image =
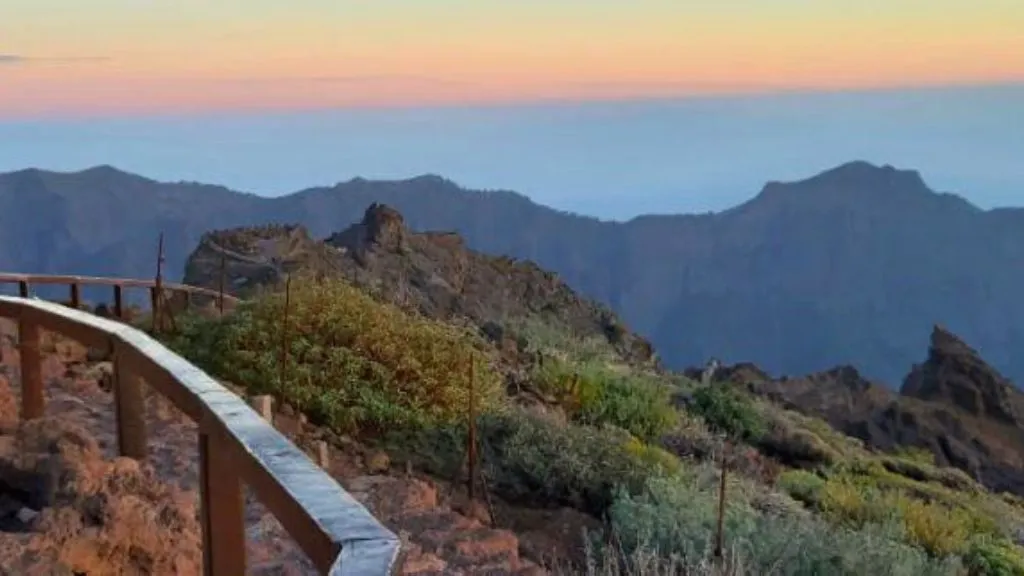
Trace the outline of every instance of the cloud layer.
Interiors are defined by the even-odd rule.
[[[100,56],[69,56],[47,57],[34,57],[20,54],[0,53],[0,65],[9,64],[7,65],[41,63],[69,63],[92,62],[102,62],[109,61],[110,57]]]

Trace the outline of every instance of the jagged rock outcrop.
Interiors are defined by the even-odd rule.
[[[927,449],[933,453],[938,464],[962,469],[993,490],[1006,490],[1024,496],[1024,394],[983,360],[974,349],[946,329],[937,326],[933,329],[927,360],[912,367],[899,393],[865,378],[854,367],[844,366],[798,378],[772,379],[755,367],[740,365],[718,369],[715,380],[736,382],[755,393],[787,408],[822,418],[835,428],[877,449],[891,450],[901,446],[913,446]]]
[[[334,273],[334,260],[330,250],[325,244],[313,240],[304,226],[265,225],[210,232],[204,235],[186,263],[185,282],[218,290],[222,281],[226,294],[245,295],[261,286],[273,285],[284,280],[285,275],[301,269],[321,274]]]
[[[1022,394],[1013,384],[985,362],[975,350],[949,331],[937,325],[933,330],[927,361],[914,367],[905,380],[900,393],[904,396],[943,402],[979,418],[988,419],[1019,427],[1024,421],[1024,410]]]
[[[459,235],[447,232],[413,232],[400,213],[391,207],[376,202],[368,207],[361,221],[321,242],[311,238],[304,228],[295,226],[271,226],[217,231],[206,234],[187,262],[184,282],[216,289],[219,284],[222,257],[224,262],[227,292],[240,293],[279,282],[284,273],[302,269],[323,275],[341,277],[386,300],[441,320],[470,319],[490,338],[515,350],[519,347],[512,326],[531,318],[559,326],[581,337],[593,336],[606,339],[628,363],[656,364],[651,343],[631,332],[609,308],[581,297],[555,274],[527,261],[491,256],[470,250]]]

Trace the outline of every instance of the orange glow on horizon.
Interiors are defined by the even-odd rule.
[[[822,0],[812,5],[792,0],[737,0],[732,11],[691,0],[637,0],[630,9],[612,6],[607,0],[566,0],[557,6],[499,4],[493,0],[437,0],[436,6],[409,0],[380,0],[371,6],[342,0],[297,0],[292,9],[268,0],[248,0],[245,13],[226,0],[214,6],[198,0],[179,0],[175,10],[165,5],[124,0],[94,0],[89,10],[62,0],[35,0],[34,6],[11,16],[0,14],[0,118],[186,112],[228,110],[286,110],[354,106],[413,106],[741,94],[802,90],[842,90],[1024,82],[1024,5],[1017,0],[889,0],[862,0],[855,6]]]

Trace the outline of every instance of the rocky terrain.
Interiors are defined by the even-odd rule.
[[[156,394],[147,397],[147,423],[150,427],[150,457],[145,463],[117,457],[108,363],[91,361],[82,346],[56,338],[44,363],[48,402],[46,417],[30,423],[18,423],[18,363],[13,326],[3,320],[0,379],[0,574],[7,576],[38,575],[201,574],[201,535],[198,522],[196,426]],[[536,563],[520,555],[521,548],[538,560],[564,554],[588,520],[574,512],[511,510],[523,531],[523,541],[511,531],[490,527],[491,520],[478,504],[469,505],[463,493],[439,482],[390,467],[387,454],[361,446],[353,440],[332,438],[328,453],[330,472],[358,499],[407,543],[402,574],[542,574]],[[251,493],[246,494],[246,515],[250,574],[316,574],[315,570],[274,517],[266,512]],[[324,433],[285,405],[273,415],[275,425],[311,454]]]
[[[926,449],[934,455],[938,463],[963,470],[993,490],[1024,494],[1024,395],[1007,379],[986,363],[974,349],[943,327],[936,326],[932,332],[926,360],[912,367],[898,393],[865,378],[851,365],[797,378],[773,379],[754,365],[739,365],[721,368],[716,374],[715,381],[730,381],[746,385],[750,390],[788,408],[823,418],[835,428],[876,448],[888,451],[910,446]],[[693,370],[689,373],[696,377],[700,371]]]
[[[579,296],[555,274],[527,261],[490,256],[469,249],[460,235],[449,232],[412,232],[401,214],[387,205],[375,204],[369,206],[360,222],[321,241],[313,239],[302,226],[264,226],[217,231],[206,234],[186,262],[184,283],[217,289],[221,282],[222,266],[228,291],[244,295],[260,287],[280,286],[286,273],[302,271],[324,277],[341,277],[383,299],[434,318],[450,322],[468,318],[496,342],[515,337],[516,328],[528,323],[559,327],[580,338],[596,337],[606,340],[629,364],[640,365],[656,363],[651,343],[630,331],[619,317],[607,307]]]

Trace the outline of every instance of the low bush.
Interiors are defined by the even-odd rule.
[[[765,433],[765,423],[752,399],[725,383],[699,387],[693,394],[690,410],[701,416],[707,425],[716,431],[727,435],[734,439],[746,441],[755,441]]]
[[[970,576],[1024,576],[1024,549],[1002,540],[986,539],[975,539],[964,558],[964,563]]]
[[[616,371],[608,367],[593,363],[580,365],[574,365],[554,359],[548,359],[536,372],[534,377],[540,389],[558,399],[570,418],[577,423],[598,426],[606,424],[617,426],[644,440],[656,439],[671,429],[678,421],[677,413],[670,403],[670,389],[655,378],[633,375]]]
[[[764,432],[758,437],[756,444],[762,451],[776,458],[785,464],[798,467],[827,467],[843,461],[843,455],[820,436],[818,432],[802,426],[798,423],[791,420],[788,414],[768,409],[762,417],[765,421]]]
[[[901,457],[887,457],[882,459],[883,466],[891,472],[922,482],[929,482],[939,484],[958,491],[967,492],[980,492],[984,490],[965,472],[955,468],[942,468],[923,461],[923,455],[915,459],[908,459]]]
[[[906,530],[907,541],[920,547],[937,557],[965,553],[975,529],[973,516],[962,509],[955,508],[951,509],[940,504],[904,498],[898,501],[899,514]]]
[[[776,486],[798,500],[810,506],[817,506],[821,500],[822,493],[826,484],[826,480],[814,473],[802,470],[787,470],[780,475],[776,482]]]
[[[319,282],[305,277],[292,280],[286,326],[284,293],[269,292],[242,303],[234,313],[222,319],[189,318],[169,344],[200,367],[246,387],[254,393],[271,393],[338,431],[349,432],[366,429],[381,430],[397,427],[418,427],[465,418],[469,395],[470,362],[475,366],[475,388],[481,412],[497,406],[502,395],[501,381],[481,340],[469,331],[407,313],[395,307],[375,300],[341,280]],[[283,331],[287,330],[288,354],[285,370],[281,370]]]

